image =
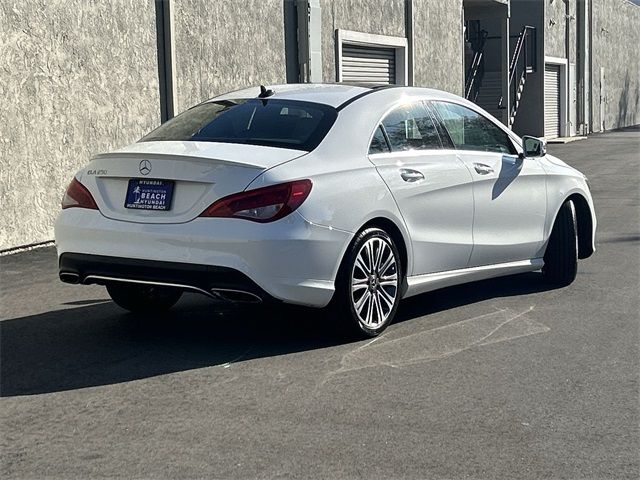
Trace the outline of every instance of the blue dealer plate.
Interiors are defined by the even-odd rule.
[[[171,209],[171,204],[174,186],[174,181],[149,179],[130,179],[128,184],[127,193],[125,201],[125,208],[135,209],[158,210],[165,211]]]

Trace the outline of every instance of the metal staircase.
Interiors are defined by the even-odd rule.
[[[491,72],[485,72],[482,81],[482,86],[475,100],[471,99],[475,103],[500,120],[502,112],[498,106],[502,96],[502,86],[501,73],[499,72],[489,71]]]
[[[477,104],[497,118],[502,119],[504,109],[509,108],[509,127],[514,123],[521,102],[528,74],[535,72],[536,64],[536,46],[535,27],[524,26],[519,35],[512,37],[517,39],[509,66],[508,83],[510,91],[510,106],[504,105],[502,93],[502,75],[500,71],[486,71],[480,67],[484,51],[484,40],[482,44],[482,50],[477,52],[467,75],[467,81],[465,87],[466,98]],[[475,64],[478,57],[478,66]]]

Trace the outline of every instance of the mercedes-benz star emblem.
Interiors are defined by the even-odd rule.
[[[152,166],[150,161],[145,159],[140,162],[139,166],[139,170],[142,175],[147,175],[151,172]]]

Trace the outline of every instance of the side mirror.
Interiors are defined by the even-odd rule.
[[[523,136],[522,138],[523,142],[524,154],[525,157],[540,157],[546,155],[546,142],[542,139],[536,137],[528,136]]]

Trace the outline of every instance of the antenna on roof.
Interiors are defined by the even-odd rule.
[[[260,93],[258,96],[258,98],[266,98],[271,96],[274,95],[275,92],[273,90],[269,89],[267,89],[264,85],[260,85]]]

